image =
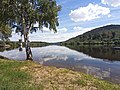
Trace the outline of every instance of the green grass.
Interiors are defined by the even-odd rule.
[[[14,61],[0,60],[0,90],[34,90],[32,89],[33,87],[34,86],[29,86],[29,81],[31,80],[31,76],[27,73],[25,71],[21,71],[20,68],[23,66],[28,64],[28,62]]]
[[[0,90],[45,90],[62,90],[60,89],[67,90],[77,90],[81,89],[88,90],[87,88],[94,88],[90,90],[94,90],[95,88],[98,90],[120,90],[120,85],[115,84],[108,82],[97,79],[89,75],[87,75],[83,73],[79,72],[75,72],[67,69],[60,69],[53,67],[48,67],[36,64],[36,63],[29,61],[18,61],[10,60],[0,59]]]
[[[71,84],[76,84],[80,86],[80,84],[83,88],[83,86],[87,86],[87,84],[84,80],[78,79],[79,80],[72,81]]]

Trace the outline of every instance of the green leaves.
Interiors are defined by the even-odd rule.
[[[7,25],[1,24],[0,27],[0,32],[4,35],[4,39],[6,39],[11,36],[11,28]]]
[[[9,24],[10,19],[11,20],[16,20],[14,21],[18,24],[16,25],[21,25],[21,27],[23,23],[22,22],[22,18],[26,19],[25,20],[25,24],[26,28],[27,26],[29,27],[36,22],[39,23],[39,28],[43,28],[41,27],[44,26],[50,29],[50,30],[57,31],[56,28],[59,24],[58,23],[58,11],[62,10],[61,9],[61,7],[57,5],[55,0],[3,0],[2,2],[1,0],[0,13],[0,21],[5,24]]]

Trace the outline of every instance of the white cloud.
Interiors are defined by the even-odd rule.
[[[67,32],[68,31],[67,28],[63,27],[65,28],[57,28],[57,33]],[[43,27],[42,31],[45,33],[46,32],[51,33],[55,33],[51,31],[50,32],[49,28]]]
[[[110,9],[105,7],[100,6],[97,4],[92,4],[90,3],[89,5],[85,7],[81,7],[77,9],[73,10],[70,11],[72,12],[68,15],[72,18],[70,19],[76,22],[83,21],[89,21],[94,19],[99,18],[102,16],[107,15],[109,15],[110,11]]]
[[[120,0],[101,0],[101,1],[103,4],[111,6],[116,7],[120,6]]]
[[[109,17],[111,17],[110,13],[108,16]]]
[[[58,27],[58,32],[67,32],[68,31],[67,28],[63,28],[59,29]]]
[[[36,33],[30,34],[30,38],[29,36],[30,40],[31,41],[35,41],[50,42],[54,42],[52,43],[57,42],[65,41],[69,39],[77,36],[84,33],[85,32],[86,32],[92,29],[93,28],[86,28],[78,27],[74,27],[72,31],[70,32],[66,32],[67,30],[67,28],[64,28],[58,29],[58,33],[44,32],[43,33],[40,31],[39,31]],[[12,37],[13,38],[9,38],[13,41],[16,41],[17,39],[17,42],[19,38],[20,40],[20,35],[16,34],[13,32]]]
[[[84,28],[77,26],[79,27],[74,27],[73,30],[77,32],[79,32],[79,34],[82,34],[93,29],[95,27],[88,28]]]

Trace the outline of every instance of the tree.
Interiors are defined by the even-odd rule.
[[[4,41],[9,39],[7,38],[11,36],[11,28],[7,25],[1,24],[0,27],[0,39]]]
[[[112,40],[114,37],[115,39],[116,33],[112,31],[111,34],[112,34],[112,38],[111,36]]]
[[[24,37],[24,40],[26,52],[26,59],[28,60],[32,60],[32,53],[30,47],[29,36],[30,31],[31,33],[35,31],[36,32],[37,30],[41,30],[41,29],[43,26],[46,27],[55,32],[57,32],[56,26],[58,26],[59,25],[58,20],[58,11],[60,11],[61,7],[58,5],[57,5],[55,0],[3,0],[1,1],[0,12],[0,21],[6,25],[10,24],[9,25],[13,28],[16,28],[16,32],[19,33],[20,33],[20,35]],[[34,24],[37,23],[39,24],[39,27],[34,27]]]

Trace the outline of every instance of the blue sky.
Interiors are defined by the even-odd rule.
[[[59,13],[59,22],[60,24],[58,28],[57,26],[58,32],[54,34],[53,32],[49,31],[49,29],[45,28],[43,28],[44,32],[39,31],[36,33],[30,34],[30,40],[33,41],[51,42],[59,42],[64,41],[76,36],[84,33],[85,32],[92,30],[94,28],[107,25],[114,24],[120,24],[120,0],[56,0],[58,4],[62,6],[62,10]],[[19,39],[20,38],[18,34],[15,34],[13,31],[13,35],[11,39],[11,40],[15,40],[15,41]]]

